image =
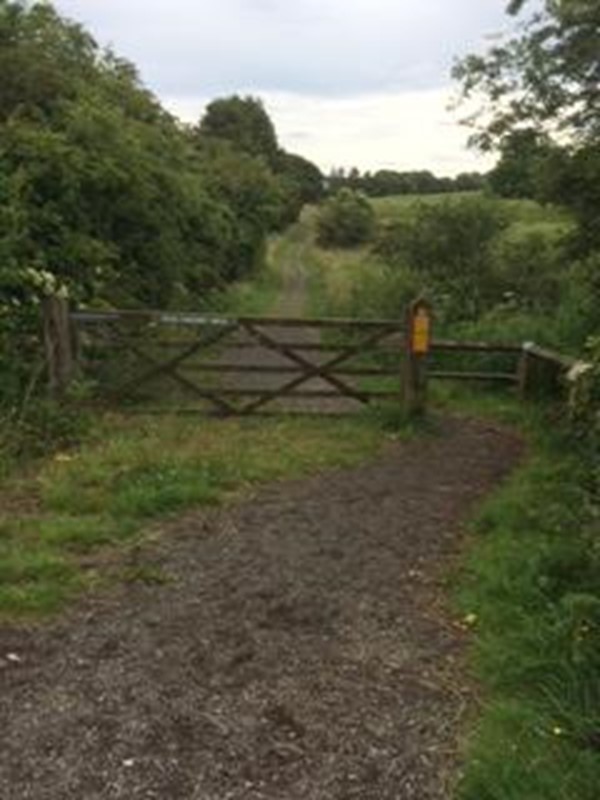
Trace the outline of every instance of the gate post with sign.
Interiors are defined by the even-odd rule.
[[[430,304],[422,299],[417,299],[410,304],[407,313],[402,389],[405,413],[410,416],[419,416],[425,412],[427,383],[426,362],[431,346],[432,322],[432,313]]]

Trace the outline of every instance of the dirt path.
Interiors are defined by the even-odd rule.
[[[0,797],[10,800],[260,800],[441,800],[448,797],[447,780],[454,769],[457,726],[469,697],[459,670],[464,638],[441,609],[440,579],[446,559],[455,554],[462,523],[473,504],[513,466],[521,450],[517,439],[486,422],[448,420],[439,435],[394,446],[376,464],[268,487],[247,501],[225,511],[192,514],[174,524],[142,560],[160,565],[170,579],[159,585],[132,583],[93,599],[48,629],[0,629]]]

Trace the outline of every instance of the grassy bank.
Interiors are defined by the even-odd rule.
[[[499,400],[491,396],[463,399],[458,402],[456,395],[449,405],[505,420],[521,428],[528,443],[528,456],[519,471],[480,508],[473,522],[463,567],[458,575],[456,593],[459,613],[474,630],[470,664],[480,692],[480,704],[465,742],[465,771],[456,794],[461,800],[596,800],[600,782],[600,510],[594,473],[588,460],[577,450],[555,422],[549,424],[547,411],[536,409],[525,410],[509,399]]]

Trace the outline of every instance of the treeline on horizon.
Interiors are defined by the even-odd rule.
[[[454,177],[441,177],[428,170],[401,171],[390,169],[382,169],[374,172],[368,171],[362,172],[355,167],[348,169],[341,167],[330,171],[325,182],[328,193],[333,194],[344,188],[362,192],[371,197],[386,197],[402,195],[422,195],[477,191],[481,191],[488,187],[488,175],[477,172],[462,173]]]

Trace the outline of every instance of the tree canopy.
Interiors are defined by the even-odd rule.
[[[275,175],[279,196],[279,213],[272,219],[275,227],[281,227],[295,221],[304,203],[317,202],[323,193],[323,178],[319,169],[305,158],[287,152],[279,145],[274,125],[268,115],[261,100],[250,96],[243,97],[235,96],[218,99],[209,104],[196,130],[199,144],[203,146],[207,141],[226,143],[235,151],[259,160]]]
[[[327,182],[329,191],[334,194],[342,188],[348,188],[356,191],[360,191],[372,197],[381,197],[410,194],[438,194],[459,191],[477,191],[483,189],[486,184],[486,176],[479,173],[463,173],[454,178],[437,176],[428,170],[399,171],[390,169],[382,169],[373,173],[369,172],[361,173],[356,167],[349,170],[335,169],[329,174]]]
[[[325,247],[353,247],[369,241],[374,235],[376,224],[376,218],[374,210],[371,204],[365,196],[348,188],[342,188],[337,194],[329,198],[321,207],[317,220],[317,237],[319,244]]]
[[[275,128],[259,98],[234,96],[218,99],[209,104],[199,126],[199,131],[201,135],[228,141],[238,150],[255,157],[262,157],[269,165],[274,166],[279,148]]]
[[[478,118],[482,122],[474,138],[481,147],[489,149],[516,127],[524,124],[551,133],[565,133],[582,142],[597,140],[600,132],[600,4],[595,0],[545,0],[542,10],[533,14],[514,38],[500,42],[483,55],[470,55],[455,66],[454,74],[462,83],[464,96],[488,98]],[[527,0],[513,0],[507,8],[515,16],[528,6]]]
[[[158,100],[143,86],[133,65],[100,47],[82,26],[61,17],[50,4],[0,0],[0,220],[0,252],[12,271],[33,267],[50,272],[69,285],[79,299],[166,305],[192,289],[202,293],[253,268],[262,254],[264,236],[295,215],[306,198],[313,198],[321,175],[315,166],[280,150],[273,125],[260,101],[252,98],[228,98],[211,103],[197,133],[182,126],[162,108]]]
[[[278,145],[274,127],[260,101],[249,98],[229,98],[212,103],[199,129],[187,128],[165,111],[156,97],[144,87],[133,64],[102,48],[83,27],[62,17],[50,3],[0,0],[0,323],[0,372],[13,370],[9,338],[20,331],[36,329],[35,304],[46,290],[69,292],[75,303],[200,307],[215,289],[249,274],[263,258],[267,234],[295,218],[305,200],[314,199],[321,173],[305,160],[284,153]]]
[[[512,182],[510,192],[569,205],[579,223],[578,250],[588,251],[600,247],[600,233],[598,227],[598,178],[600,172],[600,5],[596,0],[545,0],[542,10],[533,13],[513,38],[494,46],[485,55],[471,55],[456,65],[455,76],[461,81],[464,97],[479,99],[480,111],[471,121],[475,128],[473,143],[483,149],[500,149],[501,159],[491,181],[503,190]],[[526,0],[509,3],[508,12],[517,15],[530,7]]]

